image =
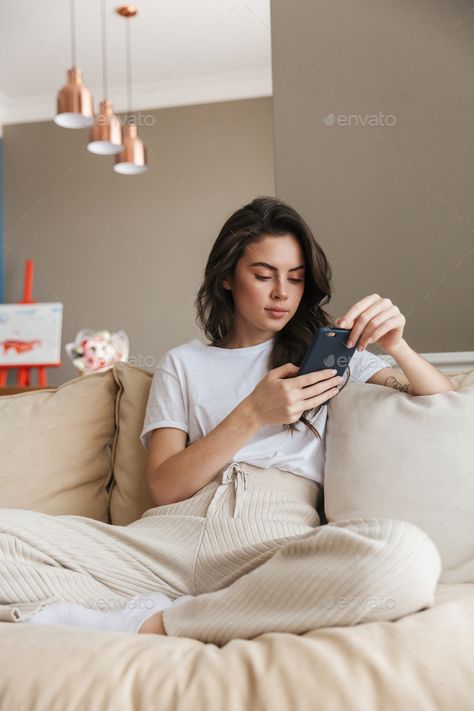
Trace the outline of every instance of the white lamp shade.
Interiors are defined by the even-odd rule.
[[[87,128],[92,125],[93,121],[93,116],[89,117],[79,113],[71,112],[63,112],[65,113],[57,114],[54,118],[54,122],[59,126],[67,128]]]
[[[88,143],[87,148],[90,152],[99,155],[113,155],[119,153],[123,149],[123,145],[121,144],[118,145],[109,141],[102,141],[98,140],[96,141],[92,141]]]
[[[115,172],[127,175],[131,175],[143,173],[148,170],[148,166],[144,165],[140,166],[130,162],[119,162],[121,163],[114,164],[113,168]]]

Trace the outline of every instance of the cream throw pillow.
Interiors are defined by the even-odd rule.
[[[116,411],[117,429],[113,463],[114,477],[110,499],[110,522],[117,525],[125,525],[140,518],[147,509],[154,507],[149,490],[146,478],[147,453],[140,441],[139,436],[143,427],[147,401],[153,375],[145,370],[121,361],[113,365],[113,373],[119,388]]]
[[[355,517],[380,517],[407,520],[427,533],[439,549],[443,565],[440,583],[474,583],[474,369],[460,373],[448,373],[458,390],[426,396],[414,396],[379,385],[351,383],[329,402],[326,436],[325,495],[325,511],[328,523]]]
[[[4,396],[0,396],[0,507],[29,509],[50,514],[68,514],[84,516],[109,523],[107,486],[112,476],[112,449],[115,429],[114,412],[117,387],[111,369],[104,372],[78,377],[57,387]]]

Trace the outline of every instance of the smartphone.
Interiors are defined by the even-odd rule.
[[[300,367],[298,375],[302,375],[311,372],[328,369],[337,369],[337,375],[342,376],[345,372],[353,355],[357,348],[360,339],[349,349],[345,344],[352,329],[321,327],[316,332],[307,350]]]

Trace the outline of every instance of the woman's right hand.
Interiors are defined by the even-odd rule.
[[[292,363],[288,363],[271,370],[264,376],[247,398],[251,405],[257,419],[261,424],[260,426],[272,424],[288,424],[297,422],[301,416],[303,412],[315,408],[328,400],[340,391],[335,386],[340,384],[343,378],[331,373],[331,369],[316,371],[298,376],[294,376],[300,368]]]

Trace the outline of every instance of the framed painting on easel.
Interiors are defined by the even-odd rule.
[[[33,303],[16,303],[0,304],[0,367],[26,367],[55,366],[60,365],[63,310],[62,302],[40,303]]]

